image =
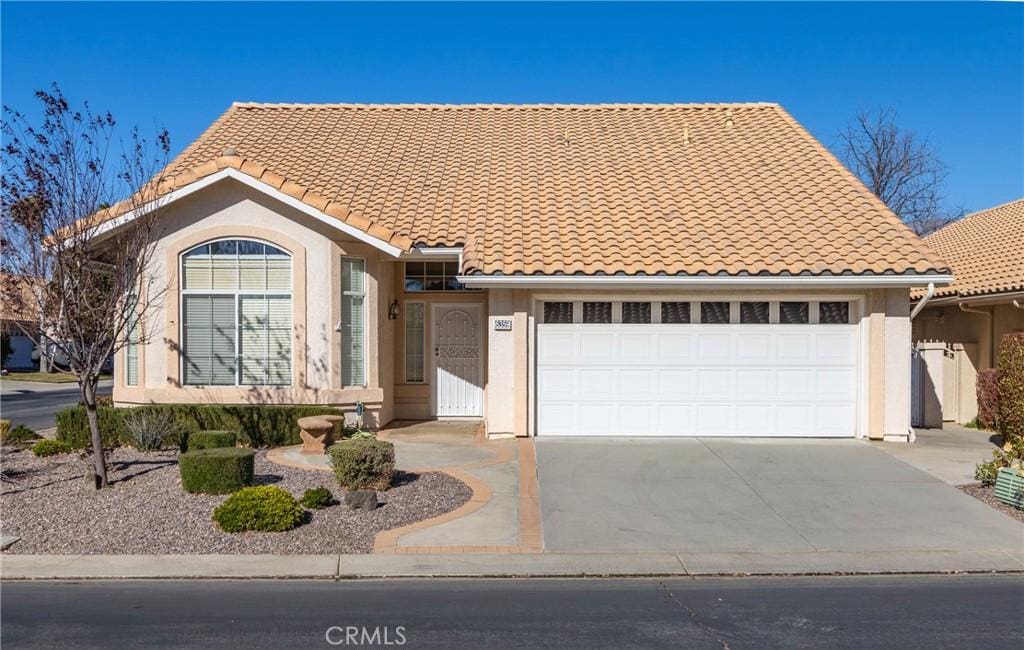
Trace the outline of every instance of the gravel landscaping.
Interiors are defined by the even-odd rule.
[[[1024,510],[1019,510],[1000,501],[994,496],[994,486],[986,486],[980,483],[973,483],[971,484],[957,486],[957,488],[996,509],[1024,523]]]
[[[446,473],[398,474],[391,490],[379,493],[380,507],[372,512],[353,511],[341,504],[310,512],[308,522],[288,532],[224,534],[212,521],[211,512],[228,496],[194,495],[182,491],[175,452],[140,453],[129,449],[116,449],[109,457],[110,488],[97,492],[83,479],[85,464],[76,453],[37,459],[31,452],[4,449],[2,457],[3,470],[15,476],[15,483],[4,482],[0,494],[0,531],[23,538],[4,553],[29,554],[203,554],[214,553],[275,554],[370,553],[376,533],[452,511],[471,499],[471,489]],[[257,451],[255,462],[256,483],[280,486],[300,498],[305,489],[326,486],[340,502],[344,494],[331,473],[290,468],[268,462],[265,451]]]

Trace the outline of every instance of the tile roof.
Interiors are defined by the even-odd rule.
[[[776,104],[575,105],[322,105],[236,103],[170,164],[168,172],[179,186],[228,164],[401,247],[464,245],[464,272],[494,274],[766,274],[915,273],[943,271],[948,267],[788,114]],[[223,156],[231,148],[238,156]]]
[[[955,275],[953,285],[936,289],[936,296],[952,295],[969,296],[1024,290],[1024,198],[969,215],[925,237],[926,244],[949,262]]]

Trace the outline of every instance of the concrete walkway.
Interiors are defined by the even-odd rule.
[[[1002,440],[993,432],[967,428],[948,422],[942,429],[916,429],[916,442],[907,444],[872,442],[872,446],[898,459],[930,474],[951,485],[961,485],[975,482],[974,473],[976,464],[991,459],[992,452]]]

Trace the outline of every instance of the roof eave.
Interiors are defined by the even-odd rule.
[[[909,288],[925,286],[930,283],[937,285],[949,285],[953,280],[951,273],[926,273],[877,275],[872,274],[856,275],[778,275],[764,276],[742,275],[687,275],[683,276],[635,275],[467,275],[459,276],[458,281],[467,286],[477,288],[587,288],[704,288],[712,287],[747,288]]]

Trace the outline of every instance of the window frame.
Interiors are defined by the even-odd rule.
[[[368,312],[367,305],[367,261],[365,257],[352,255],[342,255],[339,270],[341,275],[338,277],[340,289],[340,312],[341,320],[339,324],[341,328],[340,354],[339,365],[340,375],[339,379],[342,388],[364,388],[368,386],[367,377],[367,316]],[[346,362],[344,325],[346,316],[345,311],[345,297],[362,297],[362,330],[360,334],[362,354],[360,359],[362,379],[362,383],[357,384],[345,382],[346,376]],[[352,292],[346,291],[343,285],[344,267],[346,260],[359,262],[361,266],[362,292]]]
[[[459,275],[458,260],[446,259],[404,261],[402,265],[402,289],[404,293],[413,294],[430,294],[476,292],[482,291],[482,289],[466,286],[457,280]],[[409,264],[424,264],[424,273],[412,276],[416,279],[422,279],[424,283],[423,289],[410,289],[407,284],[409,277]],[[426,289],[426,281],[427,277],[440,277],[445,287],[441,289]],[[442,272],[440,276],[426,274],[426,264],[442,264]],[[455,266],[455,273],[449,274],[444,269],[451,263]],[[448,288],[448,282],[453,280],[458,284],[458,288]]]
[[[404,311],[405,316],[403,326],[403,375],[404,383],[415,385],[423,385],[427,383],[427,338],[426,301],[422,300],[406,300]],[[421,354],[422,358],[422,377],[419,381],[409,379],[409,322],[408,318],[411,305],[418,305],[421,310],[421,327],[420,338],[422,346]]]
[[[179,340],[179,382],[182,387],[189,388],[287,387],[295,385],[295,347],[291,337],[294,332],[294,254],[285,247],[273,242],[253,237],[232,236],[207,240],[189,247],[178,254],[179,288],[177,292],[179,322],[177,327]],[[271,289],[255,290],[241,288],[241,264],[237,267],[238,285],[235,289],[189,289],[185,281],[185,261],[188,254],[202,247],[229,241],[238,242],[247,241],[273,247],[287,256],[289,263],[288,290]],[[242,383],[241,335],[240,303],[243,296],[270,298],[287,298],[291,309],[289,331],[289,381],[285,384],[254,384]],[[204,297],[223,296],[233,296],[234,330],[234,384],[215,384],[189,383],[186,378],[187,350],[186,312],[185,305],[188,296]],[[265,266],[265,278],[269,277],[269,266]],[[239,254],[236,246],[235,259],[238,260]],[[214,281],[211,274],[211,288]],[[266,252],[263,260],[266,264]]]

